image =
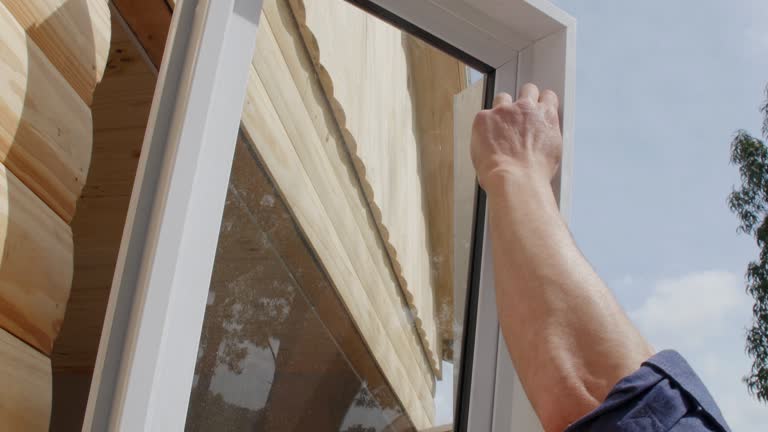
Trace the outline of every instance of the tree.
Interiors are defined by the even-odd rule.
[[[742,183],[739,189],[734,189],[728,198],[729,209],[740,218],[739,231],[755,237],[760,253],[757,260],[749,263],[746,274],[746,291],[754,298],[752,326],[747,332],[746,351],[753,361],[750,373],[743,379],[750,393],[760,401],[768,402],[768,148],[765,142],[743,130],[738,130],[731,144],[731,163],[738,166]],[[764,116],[762,132],[764,138],[768,140],[768,87],[766,87],[766,100],[760,111]]]

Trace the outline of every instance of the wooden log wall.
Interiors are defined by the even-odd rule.
[[[88,178],[77,205],[77,212],[71,224],[74,241],[74,274],[66,315],[52,355],[53,378],[54,382],[52,424],[57,432],[80,431],[87,402],[87,398],[124,225],[155,87],[157,76],[138,44],[115,15],[112,25],[112,39],[106,71],[94,94],[92,107],[94,144]]]
[[[3,388],[0,392],[0,423],[5,431],[47,431],[50,410],[51,388],[51,367],[48,358],[5,330],[0,329],[0,380],[3,384]]]
[[[86,179],[91,156],[92,138],[91,102],[93,91],[103,74],[110,35],[109,10],[106,0],[0,0],[0,212],[0,290],[0,371],[2,382],[11,384],[0,389],[0,424],[13,425],[12,430],[47,430],[51,405],[51,367],[49,357],[63,320],[71,286],[73,267],[73,243],[69,223],[74,216],[76,203]],[[8,378],[9,370],[15,375]]]
[[[70,227],[36,196],[10,171],[0,164],[0,218],[3,222],[3,241],[0,245],[2,260],[0,264],[0,311],[0,326],[19,337],[42,352],[50,354],[64,316],[64,310],[69,294],[73,269],[72,236]]]
[[[3,0],[20,25],[26,30],[27,34],[41,49],[53,65],[59,70],[70,85],[85,102],[90,106],[95,87],[101,80],[105,69],[110,41],[110,14],[107,2],[98,0]]]

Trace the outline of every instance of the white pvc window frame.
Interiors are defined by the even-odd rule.
[[[83,427],[83,431],[180,431],[184,429],[197,352],[235,144],[246,90],[247,67],[253,56],[262,0],[180,0],[176,4],[133,189],[103,329]],[[564,219],[569,214],[574,118],[574,47],[575,21],[546,0],[348,0],[456,55],[487,74],[486,105],[492,94],[504,91],[513,94],[526,81],[554,90],[560,97],[564,150],[561,172],[553,184]],[[517,380],[498,326],[494,296],[492,259],[485,219],[485,195],[478,189],[467,308],[462,367],[456,413],[456,431],[527,431],[536,426],[534,417]]]

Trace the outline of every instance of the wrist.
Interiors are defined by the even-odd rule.
[[[530,190],[549,191],[551,194],[551,181],[548,175],[532,169],[497,169],[483,176],[480,180],[481,185],[485,191],[489,198],[502,197],[509,196],[510,192],[519,192],[522,190]]]

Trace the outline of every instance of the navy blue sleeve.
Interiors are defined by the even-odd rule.
[[[698,431],[731,432],[712,397],[702,382],[681,355],[674,351],[662,351],[643,363],[640,369],[618,382],[601,405],[581,419],[567,428],[565,432],[606,432],[610,431],[625,432],[645,431],[654,432],[679,432]]]

